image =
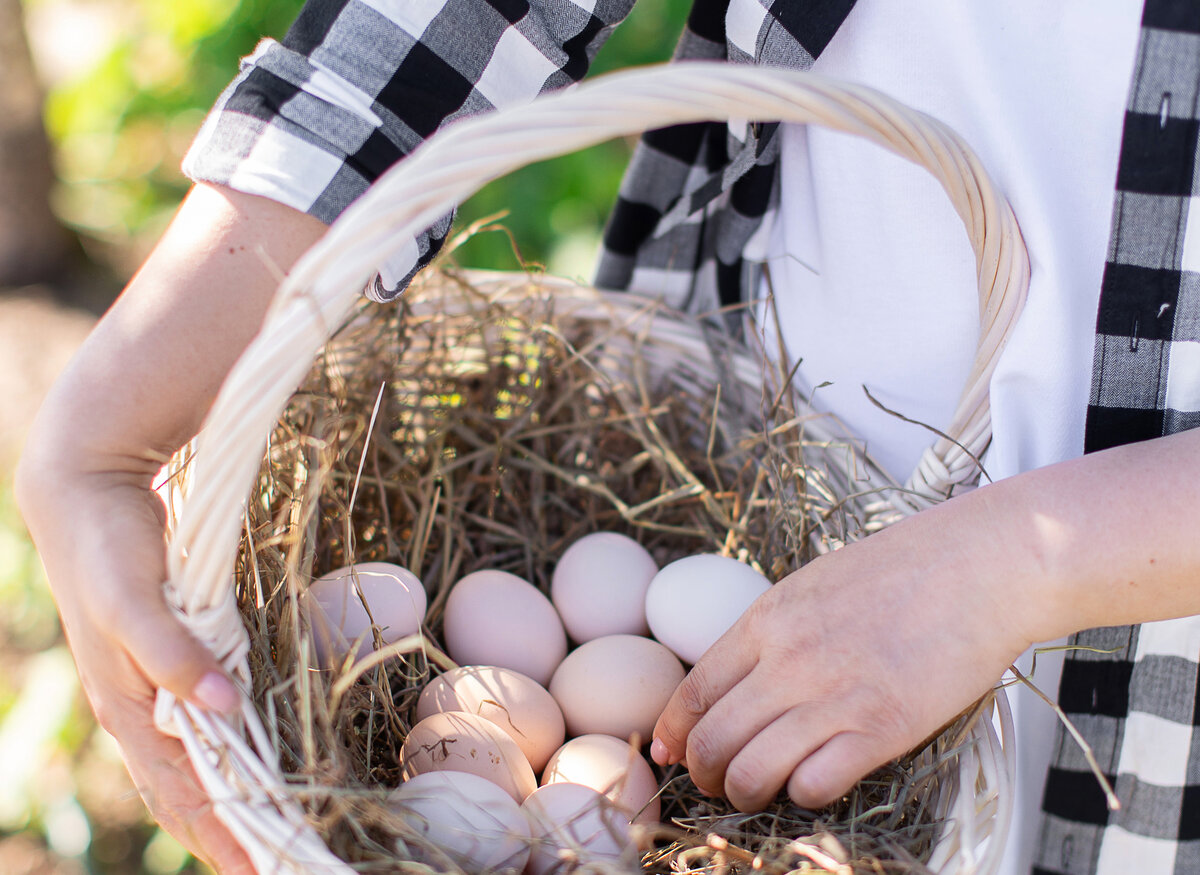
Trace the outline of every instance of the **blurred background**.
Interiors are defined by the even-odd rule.
[[[157,239],[187,187],[178,163],[208,108],[261,35],[281,36],[300,7],[300,0],[171,0],[0,0],[0,874],[5,875],[163,875],[207,871],[149,821],[112,742],[90,717],[36,556],[11,497],[11,474],[25,431],[48,385]],[[620,141],[525,169],[486,188],[461,209],[459,226],[501,210],[523,259],[559,274],[586,279],[631,143]],[[690,0],[646,0],[602,50],[592,73],[668,59],[686,15]],[[481,233],[455,254],[458,261],[472,266],[509,269],[519,266],[508,233]]]

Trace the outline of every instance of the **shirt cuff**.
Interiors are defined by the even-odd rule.
[[[370,186],[372,181],[408,150],[393,142],[378,167],[368,157],[384,123],[372,108],[372,98],[356,86],[306,57],[271,40],[265,40],[242,63],[240,74],[219,98],[183,160],[182,170],[191,181],[220,184],[241,192],[269,198],[329,224]],[[369,297],[388,301],[400,293],[417,269],[433,259],[450,228],[452,216],[448,215],[419,237],[401,244],[368,290]]]

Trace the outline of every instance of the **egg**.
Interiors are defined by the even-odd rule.
[[[418,861],[437,866],[439,850],[470,870],[484,869],[497,872],[521,873],[530,856],[531,829],[527,817],[507,792],[478,775],[454,771],[439,771],[420,774],[409,779],[389,795],[388,804],[404,818],[409,827],[424,838],[432,847],[424,848],[416,841],[406,842],[406,848]]]
[[[563,554],[554,568],[551,585],[551,599],[558,611],[568,634],[575,641],[581,643],[603,636],[617,634],[647,635],[649,631],[644,612],[645,593],[658,568],[650,553],[630,537],[614,532],[597,532],[578,539]]]
[[[563,660],[550,681],[549,691],[561,708],[569,735],[576,736],[594,733],[610,735],[627,740],[636,734],[640,743],[649,740],[653,729],[668,700],[685,675],[684,667],[673,653],[659,642],[633,635],[611,635],[594,639],[578,647]]]
[[[544,686],[567,652],[567,639],[561,620],[549,599],[534,586],[516,575],[497,570],[483,570],[466,575],[452,588],[445,607],[443,634],[449,656],[460,665],[491,665],[514,669]]]
[[[372,620],[379,629],[382,642],[389,644],[418,631],[425,617],[427,598],[421,582],[412,572],[398,565],[384,562],[364,562],[338,569],[312,581],[301,600],[313,633],[313,639],[319,664],[328,667],[344,658],[358,640],[355,658],[361,659],[374,650],[374,639],[371,633]],[[364,600],[371,610],[364,609]]]
[[[649,763],[629,744],[612,736],[593,734],[571,739],[552,756],[543,773],[541,784],[570,783],[582,784],[604,794],[608,799],[636,822],[656,823],[660,815],[657,780]]]
[[[402,775],[406,779],[429,772],[446,770],[468,772],[490,781],[503,789],[519,804],[538,786],[533,770],[517,745],[503,730],[481,717],[463,712],[446,712],[431,715],[414,725],[403,744],[401,752]]]
[[[435,713],[450,711],[464,711],[486,719],[506,732],[520,748],[535,772],[540,772],[554,752],[565,741],[565,724],[563,714],[553,696],[543,687],[524,675],[511,669],[492,666],[464,666],[445,673],[431,680],[420,693],[416,708],[416,718],[421,720]]]
[[[723,635],[745,611],[755,599],[770,588],[770,582],[753,568],[732,558],[711,554],[702,554],[681,559],[667,565],[656,574],[646,593],[645,610],[647,621],[653,635],[686,663],[695,664],[703,653]]]
[[[635,846],[630,833],[630,819],[598,791],[583,785],[563,782],[542,786],[527,798],[521,807],[529,819],[533,844],[526,875],[547,875],[566,859],[583,864],[626,860],[632,864]]]

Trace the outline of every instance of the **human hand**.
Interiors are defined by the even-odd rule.
[[[194,853],[233,875],[253,872],[249,860],[215,816],[179,743],[156,730],[152,715],[158,685],[199,706],[223,711],[234,707],[238,697],[213,656],[187,633],[165,604],[164,507],[150,486],[162,463],[197,431],[229,369],[258,329],[280,277],[325,230],[319,221],[279,204],[217,186],[195,187],[154,252],[54,385],[30,431],[13,487],[44,564],[85,690],[102,726],[117,739],[132,777],[155,818]]]
[[[214,710],[229,711],[238,705],[238,694],[209,651],[189,635],[168,609],[161,590],[165,574],[162,503],[154,493],[127,473],[68,472],[62,468],[33,472],[26,466],[18,481],[21,505],[42,556],[85,691],[101,726],[116,738],[130,774],[154,818],[192,852],[224,873],[248,875],[254,871],[242,850],[216,818],[210,802],[193,773],[182,745],[155,728],[153,717],[156,688],[161,685],[183,699]]]
[[[674,694],[655,728],[651,754],[660,764],[685,761],[698,786],[710,793],[724,792],[741,810],[759,810],[785,785],[793,801],[808,808],[831,802],[871,769],[913,748],[984,693],[1032,642],[1047,641],[1085,629],[1200,615],[1200,542],[1193,529],[1200,503],[1194,484],[1200,479],[1200,428],[1114,448],[1032,470],[959,496],[815,561],[776,584],[702,657]]]
[[[1001,594],[1002,574],[1010,566],[988,550],[973,554],[969,546],[948,547],[947,529],[965,528],[976,508],[949,503],[814,561],[777,583],[704,655],[675,692],[655,728],[652,755],[661,764],[685,761],[695,784],[706,793],[726,796],[740,811],[761,811],[785,785],[794,803],[811,809],[834,801],[870,770],[913,748],[992,687],[1009,664],[1032,642],[1013,602],[1016,593]]]

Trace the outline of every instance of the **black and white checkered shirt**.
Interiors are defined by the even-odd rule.
[[[634,0],[310,0],[284,41],[262,43],[210,115],[184,165],[189,176],[272,198],[328,222],[431,132],[462,116],[516,103],[580,79],[608,33],[627,13]],[[1200,128],[1200,4],[1192,0],[1146,0],[1119,161],[1111,240],[1101,293],[1085,451],[1166,435],[1200,424],[1200,209],[1197,157]],[[1124,806],[1112,813],[1075,744],[1061,733],[1044,795],[1045,819],[1034,868],[1037,875],[1200,873],[1200,703],[1197,693],[1200,619],[1082,632],[1078,642],[1110,653],[1079,651],[1065,662],[1059,701],[1090,742]],[[743,299],[753,267],[742,259],[746,244],[769,219],[778,195],[778,126],[701,123],[650,132],[638,146],[605,235],[596,284],[660,295],[679,308],[701,310]],[[676,56],[808,69],[850,12],[855,0],[696,0]],[[374,297],[395,297],[409,274],[437,251],[449,228],[449,216],[412,243],[392,282],[375,284]]]
[[[1192,0],[1147,0],[1125,115],[1107,262],[1102,280],[1084,450],[1089,452],[1186,430],[1200,424],[1200,211],[1198,157],[1200,122],[1200,5]],[[1200,619],[1189,619],[1086,631],[1072,642],[1108,653],[1079,650],[1068,654],[1060,684],[1060,704],[1087,738],[1122,803],[1122,811],[1111,813],[1077,746],[1060,732],[1045,791],[1043,827],[1035,873],[1200,873],[1200,697],[1197,688],[1200,657]]]

